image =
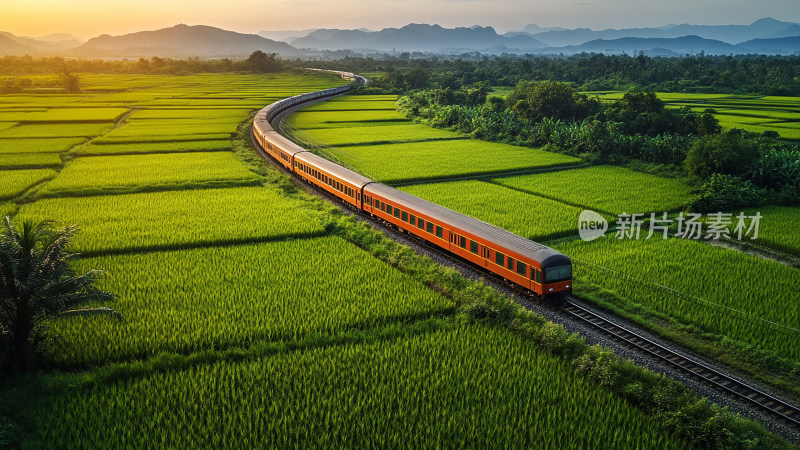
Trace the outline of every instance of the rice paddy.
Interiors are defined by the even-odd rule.
[[[681,180],[660,177],[613,166],[597,166],[572,170],[494,179],[493,182],[507,187],[615,216],[622,213],[636,213],[669,212],[679,210],[691,200],[692,188]]]
[[[488,447],[607,448],[681,448],[686,445],[655,425],[643,413],[570,371],[569,367],[554,357],[532,349],[527,342],[504,330],[483,326],[465,326],[454,329],[363,344],[348,344],[233,359],[212,360],[177,368],[169,367],[91,386],[82,385],[52,399],[36,413],[43,444],[58,446],[66,442],[91,442],[99,447],[223,447],[233,442],[242,447],[327,447],[331,445],[366,448]]]
[[[23,193],[33,186],[46,180],[52,178],[56,175],[56,171],[49,169],[34,169],[32,170],[4,170],[0,171],[0,200],[5,200],[13,198]]]
[[[280,239],[288,237],[315,235],[323,232],[323,226],[300,208],[301,203],[286,199],[273,190],[256,186],[218,189],[200,189],[72,198],[50,198],[23,205],[17,217],[38,220],[54,218],[61,224],[76,223],[82,231],[75,240],[75,248],[82,253],[113,253],[152,249],[177,248]]]
[[[88,141],[84,138],[32,138],[30,139],[0,139],[0,154],[11,153],[9,154],[24,153],[44,153],[65,152],[76,146]]]
[[[76,158],[60,173],[58,177],[47,185],[43,193],[48,196],[65,192],[76,193],[98,193],[119,188],[128,189],[150,189],[154,187],[173,186],[184,188],[188,186],[205,186],[218,185],[222,182],[229,184],[251,184],[258,183],[259,177],[242,166],[231,152],[205,152],[193,153],[99,156],[83,157]]]
[[[137,143],[113,144],[111,143],[101,144],[94,141],[77,149],[76,153],[82,155],[97,155],[130,154],[165,153],[178,152],[221,151],[232,150],[231,139],[219,139],[217,140],[197,140],[173,142],[159,142]]]
[[[785,252],[796,256],[800,256],[800,233],[798,233],[798,226],[800,223],[800,208],[794,207],[767,206],[743,211],[746,216],[754,216],[757,214],[761,214],[758,238],[754,241],[758,244]]]
[[[760,323],[762,319],[800,330],[800,310],[797,306],[797,269],[755,256],[690,240],[675,239],[621,240],[611,235],[592,242],[574,241],[555,245],[557,249],[577,260],[599,265],[651,283],[657,283],[709,302],[743,312],[749,320],[738,320],[721,310],[708,309],[699,301],[689,301],[647,288],[640,283],[578,265],[575,271],[576,282],[591,283],[613,290],[630,302],[644,305],[709,331],[721,334],[749,343],[756,343],[785,356],[800,360],[800,332],[793,338],[777,333]]]
[[[184,354],[211,348],[248,347],[258,342],[297,340],[312,333],[332,333],[351,327],[370,327],[385,321],[387,317],[401,317],[439,313],[454,306],[450,301],[399,271],[366,255],[364,251],[337,237],[323,237],[257,244],[102,257],[82,260],[82,267],[107,267],[110,273],[104,282],[106,288],[120,296],[114,307],[126,317],[122,324],[109,321],[93,323],[80,319],[59,322],[59,333],[66,338],[65,343],[53,349],[53,357],[65,365],[137,359],[166,351]]]

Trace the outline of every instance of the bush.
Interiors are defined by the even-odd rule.
[[[686,170],[691,176],[702,179],[707,179],[716,173],[733,175],[737,176],[748,175],[759,156],[758,146],[757,142],[742,135],[741,130],[734,129],[722,134],[705,136],[694,143],[688,152],[685,163]]]
[[[711,212],[730,211],[760,204],[764,197],[764,192],[760,190],[749,180],[744,181],[737,177],[731,175],[713,174],[710,178],[701,188],[701,193],[690,202],[689,206],[690,210],[704,213]]]

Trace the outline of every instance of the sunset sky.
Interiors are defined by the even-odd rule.
[[[410,23],[437,23],[446,27],[479,25],[495,27],[500,32],[521,29],[527,24],[534,23],[544,26],[584,27],[596,29],[659,26],[675,23],[710,24],[746,24],[766,16],[800,23],[800,7],[797,0],[653,0],[352,0],[230,0],[224,1],[174,0],[1,0],[0,5],[0,30],[20,35],[37,36],[58,32],[69,33],[85,39],[106,33],[114,35],[167,27],[180,23],[192,25],[204,24],[247,33],[255,33],[261,30],[296,30],[310,28],[362,28],[377,29],[401,26]]]

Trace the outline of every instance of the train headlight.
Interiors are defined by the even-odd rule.
[[[553,290],[553,288],[549,288],[549,291],[552,292]]]
[[[569,288],[570,288],[570,285],[567,285],[564,287]]]

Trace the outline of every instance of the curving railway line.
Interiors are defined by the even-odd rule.
[[[567,257],[546,247],[492,226],[382,185],[311,153],[275,131],[271,123],[305,103],[344,94],[350,89],[349,85],[335,88],[296,96],[274,103],[258,112],[254,120],[253,141],[263,158],[271,157],[279,166],[334,199],[339,200],[362,216],[413,237],[434,252],[458,263],[466,264],[526,295],[536,294],[547,299],[547,281],[540,279],[538,284],[535,268],[546,271],[548,258],[560,267],[570,263]],[[550,285],[559,288],[559,310],[624,346],[632,348],[682,372],[732,398],[738,399],[793,427],[800,428],[800,408],[712,368],[705,364],[666,347],[609,320],[569,300],[572,282],[571,277]],[[525,272],[521,275],[519,266],[508,264],[505,259],[502,264],[488,264],[502,248],[508,261],[514,256]],[[391,208],[388,212],[373,202],[377,197],[391,202],[395,209],[402,207],[404,213],[395,215]],[[365,78],[346,72],[334,72],[362,84],[368,82]],[[480,255],[461,243],[465,234],[470,247],[477,243]],[[522,245],[523,251],[508,251],[509,244]],[[499,244],[480,238],[496,238]],[[408,215],[414,220],[412,227]],[[439,237],[439,226],[443,228]]]

